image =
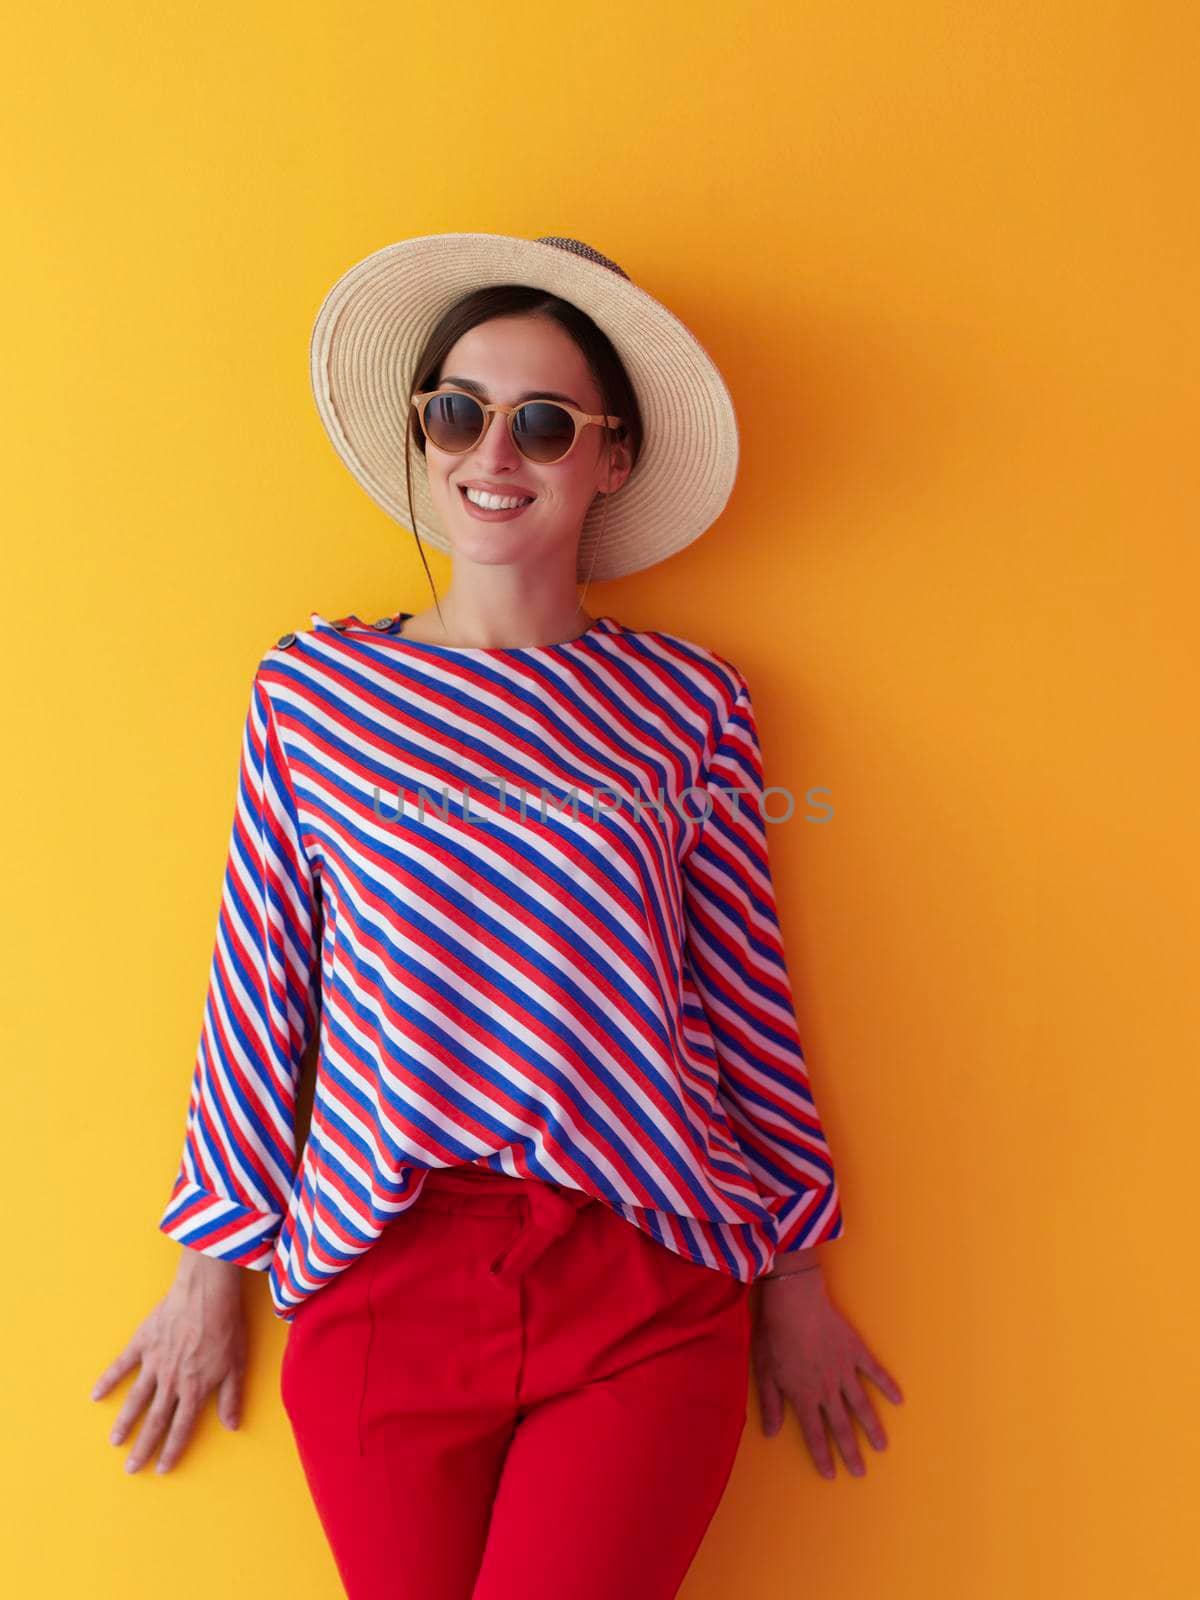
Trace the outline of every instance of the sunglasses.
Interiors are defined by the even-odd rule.
[[[529,400],[515,406],[485,404],[466,391],[446,387],[413,395],[412,401],[427,439],[440,449],[453,454],[466,453],[480,441],[490,423],[491,413],[504,414],[511,439],[524,457],[541,465],[563,460],[574,447],[583,429],[590,424],[614,428],[624,420],[619,417],[588,414],[559,402],[542,399]]]

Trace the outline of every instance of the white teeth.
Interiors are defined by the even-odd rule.
[[[531,503],[533,497],[507,498],[470,488],[466,488],[464,492],[469,500],[485,509],[508,509]]]

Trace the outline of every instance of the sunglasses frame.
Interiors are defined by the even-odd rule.
[[[476,395],[452,385],[443,385],[434,390],[414,393],[410,404],[416,408],[422,429],[428,442],[448,454],[464,454],[478,445],[486,435],[493,413],[504,414],[511,441],[523,457],[537,465],[551,465],[565,460],[576,446],[583,430],[589,424],[614,428],[625,420],[619,416],[595,415],[585,413],[557,399],[533,397],[514,405],[484,402]],[[537,404],[552,405],[565,413],[573,420],[574,434],[563,454],[548,461],[526,455],[515,435],[513,421],[515,414],[525,406]],[[425,423],[425,410],[430,400],[442,394],[455,394],[473,400],[483,412],[483,424],[475,440],[461,450],[451,452],[431,439]]]

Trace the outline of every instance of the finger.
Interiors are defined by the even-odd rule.
[[[157,1386],[157,1380],[152,1372],[144,1368],[127,1395],[123,1405],[110,1431],[109,1438],[111,1443],[118,1445],[123,1442],[131,1427],[148,1401],[152,1400]]]
[[[883,1451],[887,1446],[887,1437],[868,1396],[856,1377],[850,1377],[842,1383],[842,1392],[854,1416],[858,1419],[874,1449]]]
[[[851,1474],[857,1477],[865,1475],[865,1468],[854,1432],[839,1389],[836,1395],[830,1397],[825,1401],[824,1406],[836,1442]]]
[[[757,1375],[761,1414],[762,1429],[765,1437],[773,1437],[778,1433],[782,1425],[784,1412],[782,1391],[765,1367],[759,1369]]]
[[[165,1393],[161,1391],[151,1406],[125,1463],[126,1471],[132,1473],[138,1471],[153,1452],[172,1418],[177,1401],[174,1393]]]
[[[171,1470],[182,1452],[193,1430],[199,1411],[199,1405],[192,1399],[185,1400],[180,1396],[171,1419],[165,1440],[156,1465],[156,1471],[160,1473]],[[137,1469],[127,1463],[128,1471]],[[142,1441],[140,1437],[136,1449],[140,1449]]]
[[[219,1419],[227,1429],[236,1429],[239,1425],[241,1417],[243,1392],[243,1375],[240,1368],[233,1367],[218,1388],[217,1407]]]
[[[816,1467],[823,1477],[831,1480],[835,1475],[834,1466],[822,1413],[818,1405],[807,1401],[797,1405],[794,1401],[805,1440]]]
[[[884,1395],[895,1403],[903,1403],[903,1395],[897,1382],[875,1357],[871,1351],[864,1346],[856,1354],[856,1364],[877,1386]]]
[[[102,1372],[93,1385],[90,1396],[94,1400],[102,1398],[122,1377],[136,1366],[140,1360],[139,1352],[132,1343]]]

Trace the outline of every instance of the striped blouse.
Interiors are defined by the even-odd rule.
[[[574,640],[541,646],[459,648],[404,637],[405,612],[372,624],[311,614],[312,628],[284,636],[256,667],[243,733],[236,803],[180,1166],[158,1228],[183,1245],[268,1274],[274,1313],[286,1321],[417,1201],[429,1169],[464,1163],[583,1190],[681,1256],[750,1282],[782,1251],[840,1237],[843,1222],[834,1170],[801,1050],[768,862],[761,753],[748,685],[736,666],[707,648],[666,632],[631,629],[604,615]],[[296,1099],[303,1057],[318,1033],[310,1130],[297,1150]]]

